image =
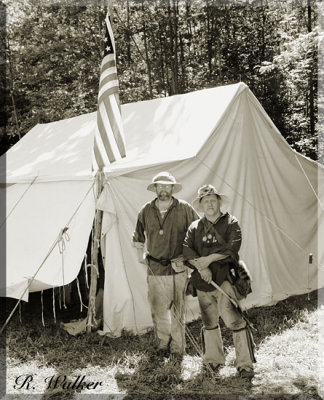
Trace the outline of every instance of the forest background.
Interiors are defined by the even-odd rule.
[[[112,5],[112,20],[116,46],[121,103],[133,102],[178,94],[243,81],[251,89],[292,148],[313,159],[324,163],[324,140],[319,140],[318,126],[323,126],[323,108],[319,108],[318,82],[323,81],[323,71],[319,67],[319,44],[324,35],[320,27],[322,1],[312,0],[254,0],[113,0]],[[0,62],[1,75],[0,88],[1,109],[0,120],[0,154],[5,152],[35,125],[76,116],[96,110],[100,67],[102,56],[106,8],[100,0],[86,2],[58,1],[6,0],[0,4],[1,33]]]

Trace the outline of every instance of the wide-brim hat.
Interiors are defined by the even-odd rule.
[[[209,184],[204,185],[198,189],[198,193],[197,197],[193,200],[193,206],[196,210],[200,211],[201,210],[200,203],[201,199],[206,196],[211,195],[215,195],[222,201],[228,197],[224,195],[225,194],[219,192],[213,185]]]
[[[154,192],[156,191],[155,186],[157,184],[173,185],[173,193],[176,193],[182,190],[182,185],[176,181],[175,177],[168,172],[163,171],[154,176],[151,183],[148,185],[147,190]]]

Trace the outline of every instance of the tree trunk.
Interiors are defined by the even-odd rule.
[[[182,78],[181,82],[182,92],[187,86],[186,72],[185,63],[185,54],[182,36],[180,32],[179,38],[180,46],[180,58],[181,72]]]
[[[207,27],[207,50],[208,64],[209,78],[211,77],[212,73],[212,45],[211,34],[210,19],[211,7],[209,7],[209,0],[206,0],[206,7]]]
[[[131,62],[131,44],[130,31],[131,33],[130,26],[130,11],[129,0],[127,0],[127,11],[126,9],[127,17],[127,29],[126,33],[127,47],[127,59],[128,65],[130,68]]]
[[[10,82],[9,82],[11,101],[12,99],[13,112],[15,120],[16,126],[16,133],[18,136],[20,140],[21,138],[20,127],[15,100],[14,93],[14,80],[12,62],[10,48],[9,40],[7,40],[8,58],[7,58],[9,65],[9,76]]]
[[[144,2],[142,2],[143,20],[143,28],[144,40],[144,44],[146,60],[147,67],[148,73],[149,85],[150,97],[152,100],[153,96],[152,82],[151,73],[151,66],[149,56],[147,41],[146,26],[145,15],[144,6]]]
[[[178,4],[178,0],[173,0],[174,21],[174,40],[175,44],[174,61],[174,71],[175,89],[176,93],[181,93],[181,88],[179,84],[179,73],[178,52]]]
[[[314,96],[313,75],[313,66],[311,66],[311,69],[309,79],[309,107],[310,127],[310,135],[313,136],[315,135],[315,125],[314,104]],[[312,25],[311,20],[312,16],[311,11],[311,0],[308,0],[308,32],[312,32]]]
[[[163,47],[163,43],[165,43],[165,42],[162,36],[162,31],[164,31],[164,27],[160,25],[162,24],[159,21],[159,37],[160,57],[160,61],[161,79],[165,97],[167,94],[166,84],[165,75],[165,63],[164,59],[165,51],[165,47]]]
[[[170,49],[169,47],[170,53],[169,51],[170,59],[170,74],[168,74],[169,88],[169,94],[172,95],[177,93],[176,87],[176,83],[175,62],[175,56],[174,39],[173,20],[171,4],[170,0],[168,0],[168,17],[169,35],[169,39]]]

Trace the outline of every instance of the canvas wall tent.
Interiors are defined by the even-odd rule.
[[[291,295],[304,293],[323,286],[323,251],[318,238],[323,229],[322,203],[320,190],[323,186],[323,167],[291,150],[254,96],[245,84],[241,83],[171,97],[123,105],[122,111],[127,147],[127,157],[109,167],[105,174],[106,184],[97,206],[104,210],[102,240],[106,274],[104,297],[104,332],[116,336],[125,328],[140,334],[152,326],[146,295],[146,281],[144,267],[137,262],[131,239],[138,211],[144,203],[152,199],[152,193],[145,189],[157,171],[168,170],[184,185],[180,197],[191,202],[201,184],[212,183],[228,196],[227,209],[239,219],[243,234],[241,256],[247,263],[253,275],[253,291],[242,305],[249,307],[270,304]],[[14,184],[7,189],[7,295],[17,298],[46,256],[57,235],[73,215],[68,231],[70,238],[62,255],[57,247],[46,260],[30,290],[36,290],[61,285],[69,282],[76,277],[84,254],[94,213],[93,176],[91,172],[91,153],[96,114],[89,115],[37,126],[7,153],[8,167],[7,183]],[[191,301],[188,308],[188,316],[197,313],[196,302]],[[313,264],[308,264],[308,253],[313,253]]]

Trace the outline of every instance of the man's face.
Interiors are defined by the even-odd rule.
[[[157,184],[155,185],[156,191],[156,193],[159,200],[164,201],[170,200],[171,196],[172,198],[173,185],[161,184]]]
[[[206,196],[201,199],[200,204],[201,208],[205,215],[205,216],[210,218],[217,217],[220,211],[220,200],[218,196],[214,194],[212,194]]]

